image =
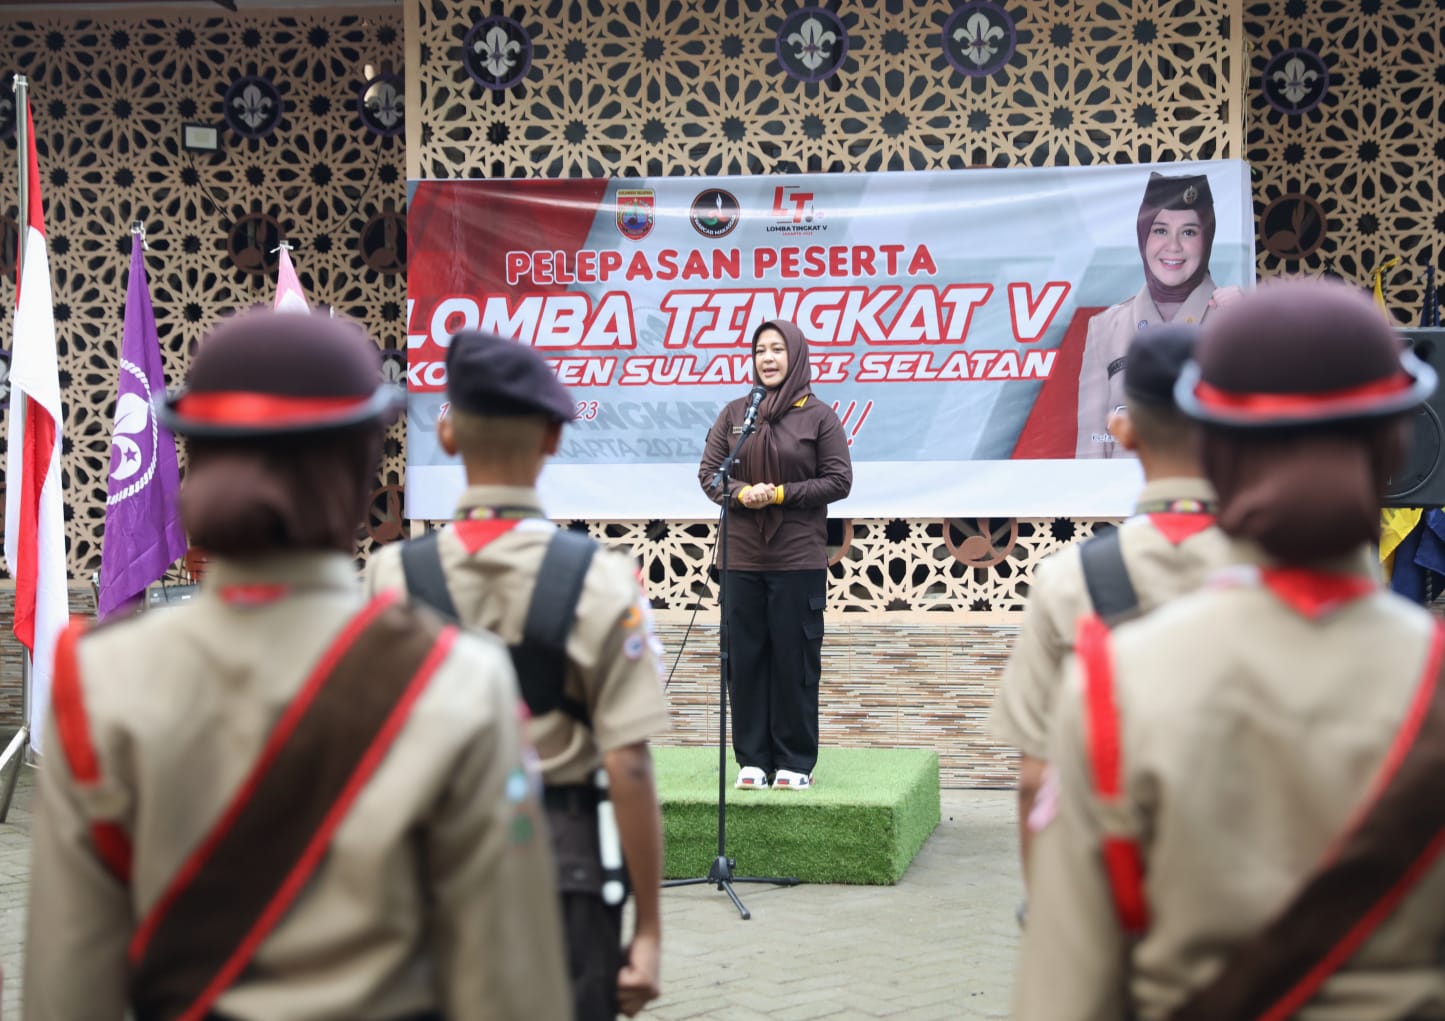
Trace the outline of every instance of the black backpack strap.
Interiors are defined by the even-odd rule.
[[[575,617],[584,582],[597,546],[587,535],[559,528],[551,538],[541,564],[525,620],[522,640],[510,650],[524,699],[534,716],[559,709],[586,725],[590,722],[586,706],[564,694],[567,662],[566,643]]]
[[[1081,546],[1081,559],[1085,583],[1093,610],[1107,626],[1112,627],[1136,615],[1138,611],[1138,598],[1131,581],[1122,553],[1120,532],[1116,527],[1097,534]]]
[[[457,611],[448,589],[442,567],[438,542],[439,532],[431,532],[419,538],[405,543],[401,546],[401,557],[406,590],[410,597],[435,610],[453,623],[458,621]]]

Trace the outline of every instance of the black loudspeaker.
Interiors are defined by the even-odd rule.
[[[1388,481],[1382,505],[1388,507],[1445,508],[1445,427],[1441,424],[1445,416],[1445,328],[1413,328],[1400,331],[1414,354],[1442,375],[1442,384],[1426,403],[1417,408],[1410,417],[1412,436],[1404,464]]]

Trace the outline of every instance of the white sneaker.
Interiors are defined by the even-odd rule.
[[[760,767],[748,766],[741,769],[738,774],[735,784],[735,789],[766,789],[768,785],[766,773]]]
[[[809,788],[812,784],[811,775],[781,769],[776,772],[773,784],[773,789],[791,789],[796,790]]]

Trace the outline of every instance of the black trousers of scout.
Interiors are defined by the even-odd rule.
[[[622,965],[621,931],[622,906],[608,906],[600,896],[603,884],[597,819],[598,791],[586,784],[544,788],[544,800],[558,868],[558,879],[576,1021],[614,1021],[618,1013],[617,979]]]
[[[802,571],[728,571],[729,673],[733,747],[738,766],[756,766],[771,774],[780,768],[810,775],[816,763],[818,750],[819,685],[826,591],[826,569]]]
[[[621,930],[623,909],[606,905],[600,896],[594,894],[562,893],[562,904],[576,1021],[614,1021],[618,1014],[618,976],[622,966]]]

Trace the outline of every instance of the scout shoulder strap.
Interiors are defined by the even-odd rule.
[[[1440,780],[1445,768],[1445,625],[1435,624],[1427,662],[1410,707],[1370,791],[1350,826],[1336,841],[1319,869],[1308,878],[1281,914],[1251,939],[1233,950],[1220,974],[1171,1015],[1169,1021],[1201,1021],[1230,1018],[1276,1021],[1295,1016],[1327,980],[1343,966],[1429,872],[1445,848],[1445,799],[1440,798]]]
[[[1437,624],[1432,634],[1426,664],[1411,703],[1369,794],[1323,861],[1276,918],[1249,940],[1234,948],[1217,977],[1168,1017],[1170,1021],[1282,1021],[1293,1016],[1352,956],[1428,872],[1445,849],[1445,799],[1439,798],[1439,777],[1445,774],[1445,625]],[[1077,646],[1083,674],[1088,758],[1094,792],[1104,810],[1101,859],[1121,928],[1132,937],[1141,937],[1150,926],[1143,851],[1135,828],[1126,821],[1123,754],[1107,629],[1098,619],[1081,621]]]
[[[215,824],[186,859],[134,931],[128,950],[130,997],[136,1016],[159,1021],[206,1016],[213,1002],[237,980],[326,856],[334,833],[381,762],[454,642],[457,629],[438,627],[389,595],[379,597],[350,620],[322,655],[281,716],[250,771]],[[75,678],[74,693],[81,691],[73,641],[56,664]]]
[[[1086,588],[1093,611],[1105,624],[1112,627],[1138,614],[1139,603],[1122,551],[1120,530],[1116,527],[1096,534],[1081,545],[1080,554]]]
[[[556,529],[548,543],[527,610],[521,641],[509,647],[523,697],[534,717],[559,709],[585,725],[590,722],[586,706],[563,693],[566,675],[566,645],[586,576],[598,544],[587,536],[565,529]],[[401,555],[406,587],[411,597],[429,606],[451,620],[459,620],[456,608],[447,588],[438,545],[438,531],[402,545]]]

